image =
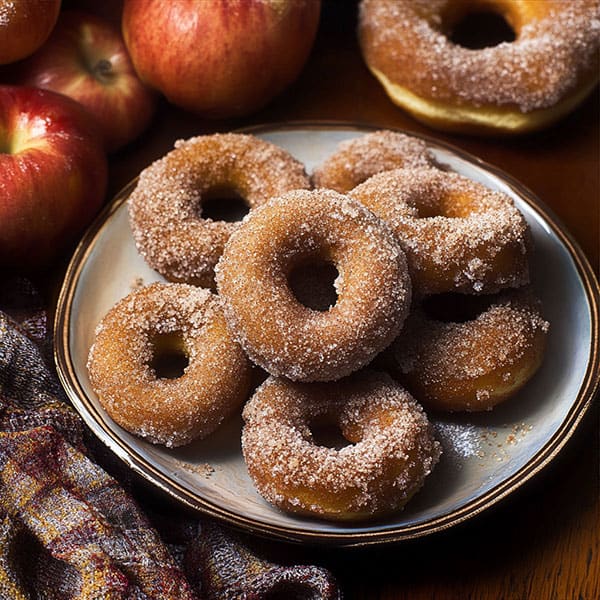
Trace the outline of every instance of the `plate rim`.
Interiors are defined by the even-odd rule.
[[[137,176],[115,194],[84,233],[69,262],[57,301],[54,323],[54,358],[59,378],[70,400],[86,424],[105,445],[139,475],[172,497],[201,514],[216,518],[235,528],[261,536],[282,541],[344,547],[353,547],[394,543],[437,533],[464,522],[496,504],[519,488],[552,462],[572,436],[592,404],[600,383],[599,314],[600,286],[589,261],[577,242],[549,207],[524,185],[503,170],[452,144],[429,135],[392,127],[349,121],[312,120],[308,121],[285,121],[253,125],[233,130],[237,133],[253,134],[291,130],[344,130],[364,132],[387,129],[422,139],[431,146],[441,147],[498,177],[539,215],[566,249],[574,264],[586,296],[591,316],[591,340],[586,371],[577,395],[557,430],[535,454],[517,471],[480,496],[454,510],[419,524],[377,531],[351,532],[319,532],[260,522],[207,501],[164,474],[103,424],[103,419],[82,388],[75,371],[69,348],[69,326],[73,299],[81,273],[94,241],[111,215],[121,207],[137,182]]]

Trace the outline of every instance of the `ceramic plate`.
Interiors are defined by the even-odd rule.
[[[549,211],[530,192],[507,175],[473,157],[433,139],[424,138],[440,164],[512,197],[532,228],[536,249],[532,262],[533,285],[543,303],[545,317],[551,322],[547,351],[540,371],[516,397],[486,414],[445,416],[433,419],[444,455],[425,485],[402,512],[384,520],[358,524],[338,524],[286,514],[267,504],[256,492],[248,476],[240,451],[241,418],[233,418],[207,439],[174,450],[152,445],[122,430],[105,413],[91,388],[85,364],[97,323],[110,308],[140,281],[147,284],[161,279],[137,254],[129,227],[125,201],[136,182],[127,185],[92,226],[74,254],[59,300],[55,328],[55,354],[60,377],[73,403],[91,429],[114,452],[148,480],[192,508],[249,531],[280,539],[338,545],[359,545],[396,541],[429,534],[463,521],[504,498],[551,461],[572,434],[592,400],[598,381],[598,284],[582,252]],[[361,135],[369,129],[346,124],[287,124],[251,129],[254,134],[288,150],[306,165],[308,173],[334,150],[340,141]]]

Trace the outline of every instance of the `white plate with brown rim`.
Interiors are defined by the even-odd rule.
[[[55,324],[55,357],[59,375],[68,395],[88,426],[111,450],[147,480],[195,510],[251,532],[282,540],[344,546],[353,546],[391,542],[427,535],[468,519],[501,500],[550,463],[571,436],[592,402],[599,380],[599,287],[590,265],[581,250],[548,209],[533,194],[505,173],[447,144],[424,137],[439,164],[511,196],[534,232],[535,250],[531,266],[533,287],[542,301],[544,314],[551,326],[544,363],[533,379],[514,397],[492,411],[481,414],[431,416],[444,450],[443,457],[421,490],[402,511],[386,519],[356,524],[329,522],[283,513],[259,497],[246,471],[240,448],[241,417],[235,416],[208,438],[174,450],[151,444],[121,429],[104,411],[90,385],[85,364],[96,326],[105,313],[137,284],[163,280],[137,253],[128,223],[126,200],[136,183],[131,181],[114,199],[92,225],[77,248],[69,266],[58,303]],[[373,130],[346,123],[292,123],[257,127],[247,131],[285,148],[305,164],[308,172],[334,151],[338,143]]]

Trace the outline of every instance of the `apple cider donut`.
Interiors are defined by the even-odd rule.
[[[96,337],[89,354],[88,367],[91,384],[100,402],[112,419],[129,432],[170,447],[179,446],[212,433],[220,423],[245,401],[250,388],[251,366],[239,345],[234,340],[226,324],[219,299],[208,290],[184,284],[156,283],[132,293],[118,302],[99,323],[96,330]],[[162,377],[152,364],[162,356],[173,354],[185,357],[188,363],[179,377]]]
[[[495,293],[506,287],[518,287],[529,282],[528,255],[532,240],[528,225],[510,197],[490,189],[459,174],[432,169],[400,169],[375,175],[348,194],[359,201],[390,225],[406,254],[416,296],[454,291],[466,293]]]
[[[441,448],[433,436],[432,429],[423,410],[405,390],[383,373],[365,371],[338,382],[313,384],[299,383],[272,377],[262,384],[244,408],[243,415],[245,422],[242,434],[242,449],[249,473],[259,493],[268,501],[284,510],[339,521],[359,520],[387,514],[401,509],[420,488],[439,459]],[[342,435],[350,444],[340,448],[321,445],[311,430],[324,423],[338,427]]]
[[[410,304],[411,286],[404,255],[387,225],[356,201],[330,190],[296,190],[274,199],[250,213],[229,240],[217,268],[217,285],[219,294],[224,301],[226,318],[235,335],[251,359],[270,373],[299,381],[324,381],[338,379],[362,367],[391,342],[400,330]],[[290,287],[290,274],[296,266],[312,260],[318,263],[332,263],[339,274],[335,281],[338,301],[327,310],[313,310],[299,301]]]
[[[600,49],[600,6],[597,0],[362,0],[360,5],[359,36],[363,56],[370,70],[380,82],[393,102],[427,124],[437,128],[459,132],[512,134],[537,130],[547,126],[576,108],[592,91],[598,82]],[[486,45],[462,45],[454,35],[464,25],[466,32],[469,18],[473,21],[477,14],[494,17],[505,26],[508,34]],[[474,22],[471,29],[475,33],[483,29]]]
[[[487,411],[516,393],[534,374],[542,363],[549,323],[541,316],[539,304],[527,287],[487,298],[489,306],[475,317],[471,315],[452,321],[440,320],[427,314],[422,307],[413,310],[403,330],[389,350],[404,382],[417,399],[429,408],[445,411]],[[486,298],[465,296],[461,302],[482,302]]]
[[[128,200],[130,222],[137,249],[149,265],[170,281],[189,283],[206,287],[214,287],[214,268],[230,235],[239,223],[203,217],[203,207],[207,201],[216,200],[226,204],[228,198],[240,199],[251,209],[264,203],[271,197],[293,189],[311,187],[303,165],[284,150],[272,144],[250,135],[234,134],[214,134],[176,142],[174,150],[142,171],[137,185]]]
[[[332,189],[342,193],[347,192],[377,173],[403,167],[425,167],[434,165],[433,157],[428,150],[424,141],[404,134],[388,130],[381,130],[342,142],[338,145],[337,150],[322,163],[314,172],[312,177],[315,187]]]

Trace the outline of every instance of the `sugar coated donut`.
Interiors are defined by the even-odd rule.
[[[361,372],[337,383],[303,384],[271,377],[259,388],[244,408],[243,415],[245,422],[242,435],[243,454],[250,474],[259,493],[268,501],[285,510],[332,520],[357,520],[398,511],[422,486],[425,479],[439,459],[441,448],[422,409],[407,392],[386,375],[374,372]],[[337,426],[350,444],[338,449],[317,444],[310,428],[324,423]]]
[[[332,189],[342,193],[346,193],[373,175],[380,172],[405,167],[425,167],[433,165],[433,158],[427,148],[425,142],[417,138],[387,130],[382,130],[341,142],[334,153],[325,160],[313,173],[312,177],[315,187]]]
[[[239,223],[203,217],[203,207],[207,201],[215,200],[225,202],[231,197],[240,199],[250,208],[260,205],[271,197],[292,189],[311,187],[303,166],[283,149],[250,135],[234,134],[214,134],[177,142],[175,149],[143,171],[128,201],[130,222],[137,249],[150,266],[170,281],[189,283],[206,287],[214,287],[214,268],[231,233]]]
[[[390,349],[403,380],[414,396],[428,408],[446,411],[475,411],[488,410],[516,393],[533,375],[541,365],[549,325],[540,314],[539,303],[526,288],[505,293],[488,299],[490,305],[478,315],[465,321],[443,321],[427,315],[423,308],[413,310],[402,332]],[[461,302],[480,302],[485,298],[463,297]]]
[[[390,225],[407,256],[415,293],[421,295],[454,291],[466,293],[494,293],[506,287],[518,287],[529,282],[528,250],[531,244],[531,234],[524,218],[507,195],[492,190],[459,174],[432,169],[400,169],[375,175],[348,194],[362,203]]]
[[[156,283],[132,293],[118,302],[101,321],[96,330],[96,337],[89,354],[88,367],[91,384],[101,403],[111,417],[125,429],[150,441],[172,447],[186,444],[193,439],[207,436],[246,399],[250,385],[251,369],[249,361],[228,330],[218,298],[207,290],[184,284]],[[151,363],[162,353],[185,354],[188,364],[179,377],[160,377]]]
[[[436,128],[454,131],[478,133],[517,133],[531,131],[546,127],[572,110],[586,98],[598,81],[600,48],[600,8],[597,0],[362,0],[360,7],[359,35],[363,56],[369,68],[382,84],[392,101],[412,114],[416,118]],[[498,15],[514,33],[514,40],[479,48],[464,47],[452,41],[456,26],[478,13]]]
[[[400,329],[410,304],[411,288],[405,257],[388,226],[356,201],[330,190],[295,190],[275,199],[251,212],[229,240],[217,268],[217,283],[219,294],[225,302],[225,314],[232,330],[252,360],[270,373],[299,381],[324,381],[338,379],[362,367],[391,342]],[[339,274],[335,282],[337,302],[326,311],[314,310],[302,304],[293,293],[289,283],[291,273],[297,265],[332,263]]]

